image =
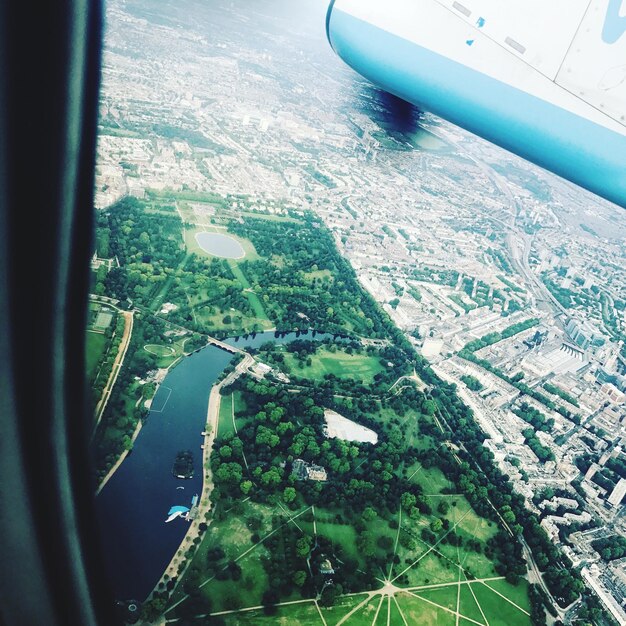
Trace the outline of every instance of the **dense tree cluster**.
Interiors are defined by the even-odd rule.
[[[476,511],[485,517],[494,517],[495,512],[492,508],[491,503],[516,536],[523,536],[531,549],[538,567],[545,573],[545,581],[559,604],[566,606],[577,598],[584,586],[579,574],[572,569],[571,562],[559,552],[539,523],[537,516],[526,508],[523,497],[513,490],[508,476],[503,475],[495,463],[491,452],[483,446],[485,435],[473,418],[471,410],[461,402],[455,391],[456,387],[439,380],[432,393],[437,400],[439,418],[447,426],[448,434],[462,449],[457,453],[463,460],[460,465],[453,460],[451,454],[446,455],[449,459],[445,471],[447,475],[453,477]],[[431,380],[435,376],[428,367],[419,371],[422,380]]]
[[[98,213],[97,236],[102,239],[106,232],[110,254],[118,258],[121,267],[115,267],[103,277],[103,293],[123,301],[150,308],[159,294],[164,294],[177,308],[168,314],[168,320],[196,331],[209,333],[214,330],[216,316],[219,325],[234,325],[240,328],[244,316],[253,316],[252,308],[241,284],[234,276],[226,260],[217,258],[207,259],[194,255],[187,255],[181,238],[182,224],[177,214],[168,215],[147,213],[139,200],[133,198],[125,198],[105,212]]]
[[[483,387],[482,383],[476,378],[470,375],[464,375],[460,377],[462,381],[471,391],[482,391]]]
[[[301,222],[275,221],[249,218],[229,223],[229,230],[239,236],[249,239],[263,259],[259,261],[244,261],[241,266],[254,290],[261,294],[266,311],[279,330],[291,330],[309,328],[337,333],[352,332],[359,335],[380,337],[385,336],[390,322],[371,297],[360,287],[353,269],[339,253],[329,232],[317,217],[307,213]]]
[[[550,393],[558,396],[564,400],[568,402],[574,406],[579,407],[578,400],[560,388],[550,383],[547,382],[543,384],[544,389]]]
[[[483,348],[503,340],[511,337],[537,325],[540,321],[534,317],[530,319],[516,323],[505,328],[503,331],[490,333],[479,338],[469,342],[464,346],[463,350],[470,352],[475,352]]]
[[[528,423],[536,430],[548,433],[552,431],[554,424],[554,418],[548,418],[542,413],[533,407],[528,402],[523,401],[518,408],[513,408],[512,412],[519,417]]]
[[[527,428],[522,431],[526,445],[528,446],[541,462],[553,461],[555,460],[555,456],[551,448],[542,444],[538,438],[534,429],[532,428]]]
[[[119,350],[124,330],[125,321],[122,315],[116,315],[115,319],[115,323],[111,323],[104,333],[107,340],[107,351],[103,354],[97,369],[95,378],[89,381],[92,397],[92,406],[95,407],[102,396],[103,391],[110,377],[114,362]]]
[[[603,560],[607,562],[612,560],[621,558],[626,555],[626,538],[616,535],[609,536],[611,537],[602,538],[592,541],[591,545],[600,555]]]
[[[339,439],[327,439],[323,434],[324,420],[320,400],[329,399],[324,392],[304,390],[296,395],[278,386],[243,377],[232,385],[241,391],[251,416],[235,435],[228,435],[221,439],[210,459],[216,482],[215,498],[238,499],[244,490],[254,500],[268,503],[277,492],[289,505],[296,499],[293,491],[307,503],[326,507],[343,506],[348,499],[353,510],[361,511],[368,507],[395,515],[403,493],[410,493],[424,506],[419,486],[409,482],[394,470],[403,462],[411,463],[419,458],[418,451],[407,446],[400,429],[392,423],[385,428],[385,435],[377,445],[352,443]],[[324,467],[328,473],[328,482],[297,480],[291,470],[296,459]],[[360,414],[359,421],[380,432],[380,425],[357,406],[352,407],[352,415]],[[362,406],[370,407],[365,400]]]
[[[331,337],[319,340],[300,338],[279,348],[271,341],[259,348],[258,352],[261,359],[288,374],[292,384],[300,386],[314,386],[319,390],[331,391],[337,394],[353,396],[367,395],[380,397],[387,394],[392,385],[401,377],[409,373],[416,361],[411,362],[405,350],[392,345],[380,347],[365,346],[358,340]],[[348,375],[338,376],[334,374],[325,374],[322,381],[313,381],[299,374],[297,369],[289,369],[285,359],[285,353],[293,355],[297,364],[310,365],[312,357],[323,349],[333,352],[340,350],[349,355],[365,355],[376,358],[384,366],[384,370],[374,375],[373,382],[369,384]]]

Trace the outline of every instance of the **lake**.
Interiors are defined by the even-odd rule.
[[[143,601],[153,589],[185,536],[189,524],[181,518],[165,523],[170,508],[175,505],[190,507],[193,494],[200,494],[202,489],[202,433],[206,423],[209,396],[212,385],[234,355],[213,346],[207,346],[185,358],[169,372],[154,397],[151,410],[131,452],[95,499],[105,563],[115,599]],[[284,344],[299,337],[321,340],[331,335],[321,333],[291,333],[277,337],[273,332],[266,332],[245,338],[229,339],[228,343],[242,347],[258,347],[269,340]],[[177,451],[190,449],[194,456],[195,473],[192,479],[179,480],[172,476],[172,467]]]
[[[245,255],[245,250],[238,240],[225,234],[208,232],[200,232],[195,235],[196,241],[202,250],[212,255],[224,258],[235,259],[242,259]]]

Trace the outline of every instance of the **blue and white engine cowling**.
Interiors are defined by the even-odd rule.
[[[332,0],[327,13],[327,36],[333,49],[353,69],[383,89],[515,153],[626,208],[626,5],[622,11],[622,0],[432,0]]]

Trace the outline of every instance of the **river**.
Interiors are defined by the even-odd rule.
[[[206,423],[209,393],[217,378],[233,357],[230,353],[210,345],[184,358],[169,372],[155,395],[149,415],[135,442],[133,449],[96,498],[96,506],[105,561],[114,596],[118,599],[143,601],[156,585],[184,537],[189,523],[179,518],[165,524],[169,508],[175,505],[190,507],[193,495],[202,493],[202,433]],[[291,333],[277,338],[270,332],[246,338],[229,339],[228,343],[241,347],[257,347],[270,340],[285,343],[300,337],[319,340],[329,336],[321,333]],[[179,480],[172,477],[172,467],[177,451],[190,449],[194,456],[195,473],[192,479]]]

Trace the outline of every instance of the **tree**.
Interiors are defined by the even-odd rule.
[[[362,519],[366,521],[371,521],[377,517],[376,511],[371,507],[366,507],[362,515]]]
[[[141,613],[141,619],[151,622],[155,620],[161,616],[167,604],[165,599],[157,597],[145,603],[142,608]]]
[[[357,547],[360,553],[364,556],[368,557],[374,555],[375,549],[375,543],[373,534],[371,532],[365,531],[358,536],[357,541]]]
[[[298,587],[302,587],[306,579],[306,572],[302,570],[297,570],[294,574],[292,578],[294,584]]]
[[[429,400],[425,400],[423,404],[422,409],[425,414],[429,416],[434,416],[434,415],[436,411],[437,405],[435,401],[428,399]]]
[[[311,538],[308,536],[303,536],[296,541],[296,552],[298,556],[303,557],[308,557],[310,552],[311,544]]]
[[[249,480],[244,480],[244,481],[240,483],[240,488],[241,492],[245,495],[248,495],[253,485],[253,483]]]
[[[432,532],[437,533],[441,531],[443,527],[443,524],[441,519],[437,518],[431,522],[430,527],[432,531]]]
[[[404,492],[401,497],[401,503],[403,508],[408,511],[416,504],[416,496],[408,492]]]
[[[294,501],[296,497],[296,492],[295,488],[291,487],[286,487],[283,492],[283,498],[284,502],[288,504]]]
[[[323,590],[319,602],[320,606],[328,607],[333,606],[338,596],[343,593],[343,589],[341,585],[337,584],[333,584],[329,585],[326,585]]]

